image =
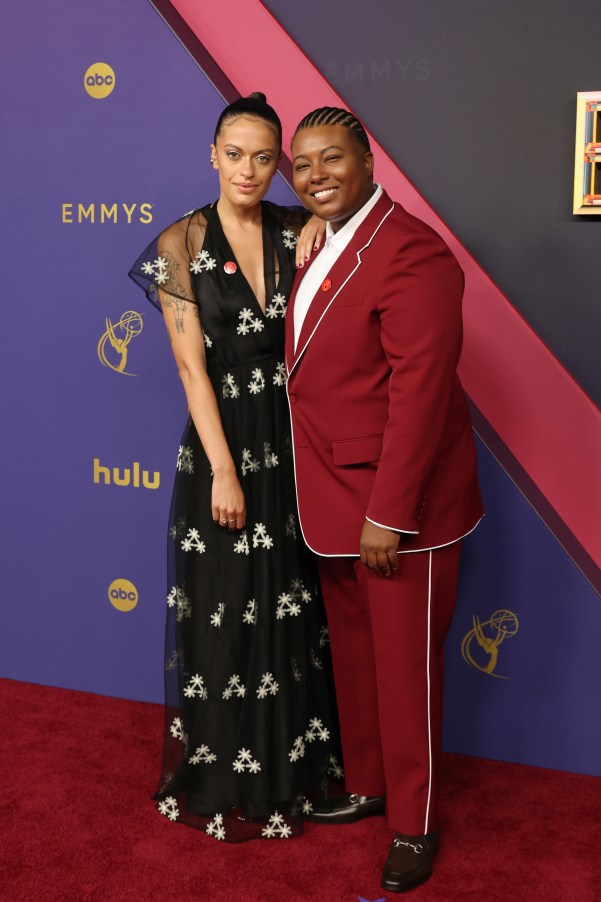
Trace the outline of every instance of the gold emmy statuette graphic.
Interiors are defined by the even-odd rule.
[[[128,373],[125,369],[127,363],[128,347],[132,339],[141,333],[143,326],[142,315],[134,311],[124,311],[119,321],[114,325],[107,316],[106,321],[106,330],[100,338],[97,349],[99,358],[102,364],[116,372],[126,375],[137,375],[132,373]],[[106,347],[107,341],[113,349],[119,361],[114,363],[109,360],[106,353]]]
[[[110,95],[114,89],[116,82],[115,73],[111,66],[106,63],[98,62],[91,65],[87,70],[84,76],[84,86],[87,93],[92,97],[96,99],[103,99]]]
[[[500,645],[506,638],[510,638],[516,634],[519,628],[518,618],[513,612],[506,610],[500,610],[493,613],[488,621],[481,622],[477,615],[473,615],[473,627],[462,640],[461,651],[464,661],[482,672],[500,679],[510,679],[494,672],[497,665]]]
[[[134,609],[138,603],[138,592],[134,584],[130,581],[126,579],[116,579],[110,585],[108,589],[108,595],[110,603],[118,610],[122,612],[128,612]]]

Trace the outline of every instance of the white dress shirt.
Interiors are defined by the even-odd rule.
[[[378,184],[368,202],[355,213],[338,231],[334,232],[329,221],[326,225],[326,241],[323,248],[302,279],[294,302],[294,347],[296,352],[298,341],[304,321],[313,299],[327,275],[355,234],[357,229],[368,215],[382,195],[382,187]]]

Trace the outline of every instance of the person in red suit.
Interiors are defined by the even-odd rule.
[[[309,260],[292,293],[287,312],[286,358],[300,524],[306,544],[317,554],[330,631],[343,749],[346,794],[314,808],[310,820],[344,824],[385,810],[395,835],[382,876],[382,887],[398,893],[428,880],[438,842],[438,795],[442,718],[443,646],[455,605],[461,539],[475,528],[483,513],[469,410],[456,370],[461,350],[463,273],[447,246],[431,228],[404,210],[373,182],[373,155],[361,123],[347,110],[322,107],[300,122],[292,142],[294,188],[306,208],[327,222],[327,242]]]

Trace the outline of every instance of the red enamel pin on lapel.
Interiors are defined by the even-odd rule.
[[[329,291],[331,287],[332,284],[330,279],[326,278],[322,284],[321,286],[321,290],[325,292]]]

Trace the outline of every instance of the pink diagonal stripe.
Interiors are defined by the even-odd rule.
[[[370,136],[376,162],[376,175],[393,198],[434,227],[454,251],[466,274],[465,315],[465,342],[461,365],[461,378],[469,396],[596,564],[601,567],[601,483],[599,462],[601,458],[601,413],[492,281],[421,196],[374,138]],[[346,106],[339,96],[259,0],[222,0],[215,6],[193,0],[171,0],[176,9],[242,95],[262,89],[282,118],[286,150],[297,123],[310,110],[323,105]]]

